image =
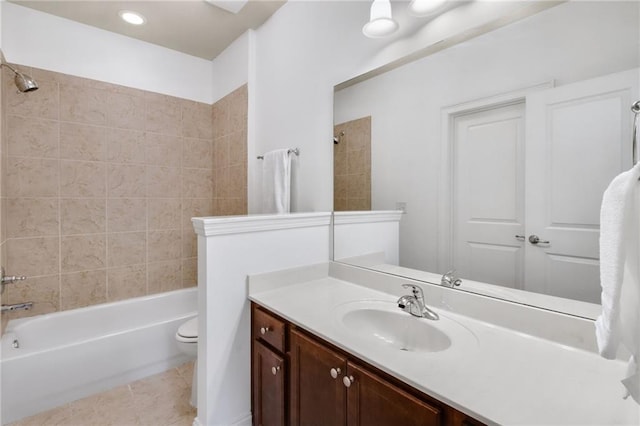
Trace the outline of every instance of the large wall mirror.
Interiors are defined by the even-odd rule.
[[[400,223],[399,265],[391,265],[374,252],[347,259],[334,259],[440,284],[439,277],[453,268],[462,282],[457,288],[591,318],[599,314],[600,293],[598,251],[600,203],[603,192],[616,175],[632,166],[632,104],[640,98],[640,2],[570,1],[354,84],[337,86],[334,98],[334,210],[405,210]]]

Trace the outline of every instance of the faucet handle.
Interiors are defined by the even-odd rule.
[[[409,289],[410,288],[412,292],[414,297],[418,298],[420,297],[424,298],[422,288],[419,287],[419,286],[411,284],[402,284],[402,287],[405,288]]]

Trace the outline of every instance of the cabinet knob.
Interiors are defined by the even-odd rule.
[[[334,379],[336,379],[341,372],[341,369],[339,368],[331,368],[330,373],[331,377]]]
[[[264,327],[262,327],[260,328],[260,332],[263,336],[264,335],[269,331],[270,331],[270,327],[268,326]]]
[[[278,371],[280,370],[280,366],[275,366],[271,368],[271,371],[273,375],[277,375]]]
[[[353,384],[355,380],[353,376],[344,376],[343,378],[343,382],[344,386],[348,388]]]

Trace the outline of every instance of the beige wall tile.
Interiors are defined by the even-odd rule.
[[[164,197],[171,198],[176,198],[182,196],[181,179],[181,168],[175,168],[148,166],[146,167],[147,173],[146,177],[147,181],[146,192],[148,197],[155,198],[160,198]]]
[[[180,167],[182,160],[182,139],[183,138],[171,135],[165,135],[157,133],[145,132],[145,148],[146,164],[157,166]]]
[[[144,198],[107,198],[107,226],[108,232],[145,231],[147,224],[147,200]]]
[[[150,263],[148,267],[148,288],[149,294],[164,292],[179,289],[183,287],[182,282],[182,262],[179,258],[178,260],[167,261]]]
[[[105,226],[106,222],[106,211],[105,200],[102,198],[76,198],[72,199],[60,199],[61,235],[81,234],[104,233],[106,230]]]
[[[366,151],[363,149],[359,150],[353,151],[348,152],[347,159],[348,159],[347,164],[348,162],[347,173],[352,174],[363,173],[366,169],[368,165],[367,160],[365,156]]]
[[[179,229],[181,226],[182,203],[180,198],[161,198],[159,199],[149,199],[148,228],[150,230],[175,229]]]
[[[247,137],[246,130],[237,132],[231,134],[229,138],[229,152],[228,165],[242,165],[246,164],[247,160]]]
[[[27,117],[32,117],[46,119],[59,119],[59,95],[58,84],[50,81],[38,81],[39,89],[26,95],[18,92],[12,80],[4,80],[3,93],[3,97],[6,96],[6,103],[7,113]]]
[[[58,200],[51,198],[42,199],[40,198],[21,198],[17,199],[7,199],[3,200],[6,204],[6,216],[8,237],[53,236],[58,235]]]
[[[144,132],[132,130],[108,128],[107,133],[107,157],[108,161],[116,163],[145,163],[145,145]]]
[[[107,297],[108,301],[113,301],[126,299],[134,297],[138,297],[147,294],[147,268],[145,264],[116,268],[109,268],[107,271]]]
[[[17,156],[23,156],[43,158],[58,158],[58,145],[59,125],[58,121],[41,119],[30,117],[29,118],[13,115],[7,115],[6,122],[6,132],[8,155]]]
[[[11,198],[28,197],[58,197],[58,183],[59,173],[58,160],[39,159],[35,159],[20,157],[8,157],[6,174],[7,188],[6,195]]]
[[[182,114],[180,102],[175,98],[169,96],[147,92],[145,95],[145,130],[153,132],[174,135],[180,135],[182,130]]]
[[[107,132],[105,127],[63,122],[60,125],[60,158],[65,159],[95,161],[104,161],[106,157],[107,141]]]
[[[197,199],[190,199],[187,198],[183,199],[182,222],[183,229],[195,234],[191,220],[194,217],[205,217],[213,215],[213,202],[211,198]]]
[[[146,252],[147,238],[145,232],[128,232],[124,233],[108,233],[108,267],[113,267],[126,266],[146,263]]]
[[[29,279],[18,284],[8,286],[5,294],[7,298],[3,303],[12,304],[30,302],[34,303],[32,309],[28,311],[18,311],[3,313],[3,316],[7,315],[11,319],[56,312],[60,309],[60,290],[60,278],[58,274],[46,276],[36,277],[29,277]]]
[[[105,163],[81,161],[60,160],[60,195],[63,197],[105,197],[106,189],[106,168]]]
[[[59,237],[38,237],[40,238],[7,239],[7,269],[13,275],[23,275],[30,277],[44,275],[51,275],[59,273]]]
[[[197,286],[197,257],[192,257],[194,258],[183,259],[182,270],[182,281],[183,287],[192,287]]]
[[[246,167],[239,165],[229,167],[229,186],[227,196],[234,198],[238,198],[246,194],[247,190],[247,174]]]
[[[230,164],[230,154],[229,150],[231,137],[227,135],[214,139],[213,146],[213,160],[214,168],[218,169],[226,167]]]
[[[213,174],[212,170],[206,169],[190,169],[184,168],[183,172],[182,193],[184,197],[191,198],[205,198],[211,196],[213,193]]]
[[[206,168],[210,169],[213,168],[213,145],[211,139],[205,139],[183,138],[183,153],[182,166],[190,168]]]
[[[212,109],[211,105],[194,102],[184,102],[182,106],[182,115],[183,119],[182,124],[182,135],[191,138],[196,138],[211,139],[213,135],[213,126]]]
[[[145,170],[144,166],[136,165],[114,164],[109,164],[108,171],[107,197],[123,197],[136,198],[145,197]]]
[[[61,273],[65,273],[79,271],[88,271],[106,267],[106,234],[90,234],[92,235],[68,236],[61,237]]]
[[[100,270],[96,271],[86,271],[61,275],[61,310],[73,309],[103,303],[107,301],[106,294],[106,270]]]
[[[72,84],[60,84],[60,120],[81,123],[101,125],[105,125],[107,116],[107,94],[109,93],[104,90]]]
[[[145,123],[145,112],[144,114],[145,103],[144,98],[142,93],[120,93],[112,88],[107,95],[107,125],[111,127],[119,128],[143,130]]]
[[[182,245],[182,234],[180,230],[170,230],[166,231],[152,231],[148,232],[148,262],[155,262],[181,259]]]

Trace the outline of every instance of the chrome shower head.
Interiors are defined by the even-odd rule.
[[[34,91],[38,89],[37,82],[31,77],[16,70],[9,65],[5,63],[0,63],[0,66],[5,66],[11,70],[15,75],[14,82],[20,92],[24,93]]]

